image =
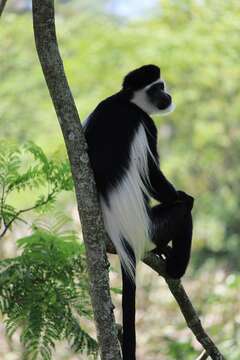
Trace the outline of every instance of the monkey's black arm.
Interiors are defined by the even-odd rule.
[[[157,129],[151,117],[145,114],[141,119],[141,121],[146,131],[146,135],[148,140],[148,144],[150,149],[150,153],[148,155],[148,162],[149,180],[150,184],[147,188],[151,196],[158,201],[164,203],[168,203],[168,204],[176,202],[178,199],[178,194],[176,190],[173,185],[169,182],[161,170],[159,164],[159,157],[157,149]]]
[[[148,162],[149,166],[149,174],[150,186],[148,190],[149,190],[151,196],[155,199],[163,203],[173,203],[177,201],[178,199],[178,194],[176,190],[173,185],[169,182],[160,169],[157,165],[157,163],[153,160],[152,156],[149,156]]]

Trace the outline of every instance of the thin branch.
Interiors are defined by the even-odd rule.
[[[66,78],[62,61],[58,48],[55,26],[54,11],[54,0],[32,0],[33,8],[33,21],[35,40],[38,55],[47,84],[63,134],[69,158],[74,182],[79,214],[81,219],[83,236],[86,248],[90,286],[90,292],[101,355],[101,359],[108,360],[120,360],[121,357],[113,311],[113,307],[110,296],[108,266],[104,238],[106,236],[93,175],[87,153],[87,146],[79,119],[78,113]]]
[[[224,356],[222,355],[217,347],[211,339],[203,328],[200,320],[198,315],[191,302],[180,280],[175,280],[171,279],[166,276],[165,267],[165,262],[158,256],[151,252],[145,256],[143,261],[160,275],[163,276],[172,294],[177,302],[189,328],[190,328],[196,338],[206,351],[209,356],[214,360],[224,360]]]
[[[0,17],[1,17],[4,10],[5,6],[7,2],[7,0],[0,0]]]
[[[18,217],[22,214],[29,211],[34,210],[38,208],[47,204],[54,195],[55,192],[53,191],[52,193],[48,194],[48,195],[45,201],[38,203],[32,206],[18,211],[7,224],[4,223],[4,229],[0,235],[0,239],[4,236],[12,224],[15,220],[19,220],[24,222],[24,220]]]

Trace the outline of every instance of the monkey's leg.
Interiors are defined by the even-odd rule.
[[[182,202],[171,205],[157,205],[151,209],[152,231],[152,241],[156,244],[158,253],[161,253],[163,248],[172,240],[172,249],[166,260],[166,270],[169,276],[173,278],[180,278],[185,273],[190,257],[192,237],[192,225],[191,206],[187,203]]]
[[[125,241],[125,246],[132,260],[133,265],[134,269],[134,279],[131,279],[129,275],[121,265],[122,275],[122,305],[123,329],[122,354],[123,360],[135,360],[136,344],[135,321],[135,298],[136,294],[135,275],[135,269],[136,263],[134,254],[132,250],[129,245]]]

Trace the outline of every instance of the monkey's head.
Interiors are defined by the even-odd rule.
[[[153,65],[145,65],[132,71],[126,75],[123,81],[123,90],[128,91],[131,95],[130,101],[134,103],[138,106],[144,111],[149,114],[160,114],[164,115],[169,113],[174,110],[174,106],[172,102],[172,99],[169,93],[167,93],[165,83],[160,76],[160,67]]]

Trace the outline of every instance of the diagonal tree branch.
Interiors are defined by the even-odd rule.
[[[158,256],[151,252],[144,257],[143,261],[160,275],[163,276],[172,294],[177,302],[189,328],[190,328],[196,338],[206,351],[206,352],[202,354],[203,358],[201,359],[206,359],[207,354],[214,360],[224,360],[224,356],[220,352],[217,347],[208,335],[203,328],[200,320],[198,315],[191,302],[180,280],[175,280],[171,279],[166,276],[165,267],[165,262]]]
[[[117,338],[117,334],[109,288],[108,265],[104,241],[105,233],[94,180],[87,153],[87,148],[79,117],[64,71],[63,65],[59,51],[56,37],[54,13],[54,0],[32,0],[33,8],[33,23],[36,46],[39,58],[45,78],[55,109],[65,142],[71,166],[78,206],[79,213],[81,220],[84,241],[86,248],[90,286],[90,292],[102,360],[116,360],[121,359],[120,351]]]

